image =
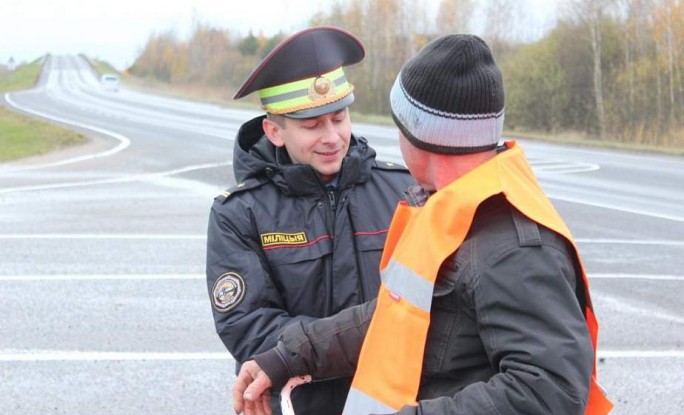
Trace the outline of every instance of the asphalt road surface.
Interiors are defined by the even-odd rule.
[[[234,182],[231,167],[233,138],[241,122],[258,113],[162,97],[123,88],[118,92],[103,90],[86,62],[76,57],[49,57],[39,84],[32,90],[2,96],[7,107],[69,126],[96,138],[90,144],[45,156],[0,165],[0,414],[231,414],[230,389],[234,379],[234,362],[214,332],[204,273],[206,220],[213,197]],[[601,324],[598,375],[616,406],[613,414],[677,414],[684,406],[684,159],[670,157],[522,142],[540,181],[576,237],[590,277],[595,308]],[[355,134],[366,136],[384,160],[401,161],[394,128],[356,124]]]

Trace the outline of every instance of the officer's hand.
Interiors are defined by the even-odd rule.
[[[253,415],[271,415],[270,400],[270,393],[271,381],[255,361],[251,360],[243,364],[233,387],[233,407],[236,414]]]

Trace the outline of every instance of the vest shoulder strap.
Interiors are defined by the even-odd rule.
[[[524,247],[529,246],[541,246],[542,242],[538,224],[524,216],[523,214],[514,207],[511,207],[511,211],[512,217],[517,233],[520,245]]]

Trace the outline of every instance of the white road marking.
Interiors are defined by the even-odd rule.
[[[182,240],[186,239],[195,240],[202,240],[206,239],[206,235],[182,234],[97,234],[68,234],[57,233],[53,234],[0,234],[0,239],[123,239],[146,240]]]
[[[684,358],[684,350],[609,350],[598,350],[596,355],[600,358],[675,358]]]
[[[44,275],[0,275],[0,281],[60,281],[79,280],[83,281],[90,280],[186,280],[203,279],[206,277],[202,274],[46,274]],[[660,281],[684,281],[684,276],[675,275],[635,274],[618,274],[596,273],[589,273],[589,279],[636,279]]]
[[[557,159],[541,159],[529,158],[530,165],[537,176],[546,176],[562,174],[572,174],[596,171],[600,169],[600,165],[592,163],[568,161]]]
[[[125,233],[109,234],[99,233],[95,234],[73,233],[25,234],[17,233],[19,234],[0,234],[0,239],[152,239],[206,239],[206,235],[202,234],[154,234],[150,233],[138,234]],[[589,244],[615,244],[640,245],[684,246],[684,240],[650,240],[628,239],[596,238],[598,239],[586,238],[575,238],[576,243]]]
[[[226,187],[222,188],[206,184],[200,181],[184,179],[175,177],[171,177],[167,175],[158,175],[143,179],[143,181],[156,185],[166,187],[180,189],[201,195],[211,201],[216,196],[222,192]],[[213,167],[223,166],[231,163],[219,163],[218,165],[210,166]]]
[[[137,181],[178,188],[181,187],[187,190],[193,190],[204,196],[208,194],[214,196],[224,189],[218,189],[200,182],[181,179],[169,180],[163,180],[164,177],[168,176],[197,170],[231,165],[233,161],[223,161],[189,166],[161,172],[135,175],[127,175],[103,179],[76,182],[12,187],[4,188],[0,189],[0,194],[27,191],[49,190],[92,185],[134,182]]]
[[[590,279],[636,279],[647,280],[670,281],[684,281],[684,276],[680,275],[670,275],[648,274],[637,274],[615,273],[589,273],[588,275]]]
[[[44,275],[0,275],[0,281],[47,281],[58,280],[62,281],[75,280],[187,280],[202,279],[206,277],[202,274],[77,274],[48,274]],[[634,274],[589,273],[589,279],[639,279],[665,281],[684,281],[684,276],[676,275]]]
[[[576,238],[575,242],[579,243],[590,244],[617,244],[640,245],[655,245],[684,246],[684,240],[640,240],[622,239],[600,238],[596,239]]]
[[[131,143],[128,138],[115,132],[87,124],[54,116],[43,112],[33,110],[18,104],[12,100],[9,93],[5,93],[5,99],[8,104],[22,111],[27,112],[40,117],[67,124],[97,132],[115,138],[120,143],[112,149],[97,153],[93,153],[77,157],[75,157],[49,163],[19,167],[8,169],[11,171],[17,171],[30,170],[64,165],[113,155],[127,148]]]
[[[234,361],[233,357],[227,352],[223,353],[219,352],[110,352],[82,351],[61,351],[29,350],[18,352],[0,352],[0,361],[7,362],[35,362],[39,361],[48,362],[79,361],[181,361],[204,360],[219,360]],[[643,358],[684,358],[684,350],[598,350],[597,354],[598,358],[638,359]]]
[[[91,281],[114,280],[202,280],[207,277],[203,274],[82,274],[78,275],[70,274],[57,274],[51,275],[0,275],[0,282],[4,282],[17,281],[22,282],[45,281]]]
[[[572,197],[562,196],[551,192],[547,192],[548,198],[555,200],[559,200],[574,203],[607,209],[630,213],[662,219],[672,220],[679,222],[684,222],[684,217],[647,211],[642,209],[635,209],[608,203],[603,203],[591,201],[584,199],[580,199]]]
[[[228,352],[222,353],[197,352],[193,353],[171,352],[107,352],[85,351],[59,351],[29,350],[21,352],[4,352],[0,353],[0,361],[119,361],[160,360],[167,361],[190,360],[225,360],[234,361],[234,359]]]
[[[594,289],[595,298],[600,299],[604,310],[609,309],[618,313],[627,321],[631,317],[643,319],[648,319],[648,321],[658,320],[674,324],[684,325],[684,318],[676,310],[666,310],[654,303],[636,298],[631,299],[618,297],[605,292]]]

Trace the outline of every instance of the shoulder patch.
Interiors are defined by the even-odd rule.
[[[243,278],[238,274],[234,272],[227,272],[218,277],[212,289],[212,303],[214,308],[219,312],[226,313],[230,311],[239,305],[245,297],[246,289],[246,285]]]
[[[233,186],[224,191],[220,194],[215,197],[215,199],[223,203],[227,200],[232,196],[239,193],[244,191],[253,189],[258,187],[268,180],[249,179]]]

